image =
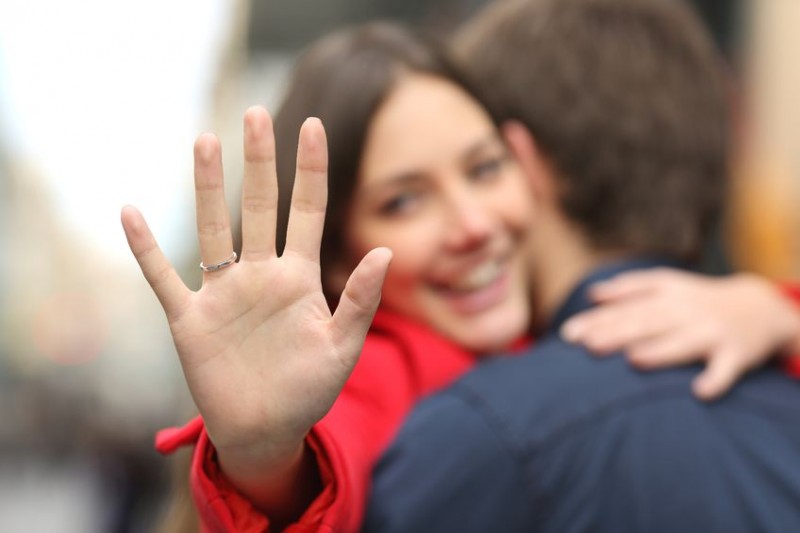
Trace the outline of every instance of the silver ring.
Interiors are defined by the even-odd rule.
[[[238,257],[237,253],[234,251],[231,256],[227,259],[221,262],[209,265],[206,265],[201,261],[199,266],[202,271],[207,272],[212,272],[220,270],[225,268],[235,263]]]

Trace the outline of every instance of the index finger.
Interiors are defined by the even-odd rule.
[[[595,283],[589,289],[592,300],[599,302],[629,298],[655,291],[665,285],[676,273],[660,268],[637,270],[621,273],[608,280]]]
[[[324,129],[320,120],[316,118],[308,118],[300,129],[296,171],[288,224],[285,253],[294,253],[311,260],[318,261],[327,201],[327,175],[328,165],[327,142]]]

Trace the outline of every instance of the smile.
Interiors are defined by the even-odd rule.
[[[511,276],[507,261],[493,260],[485,263],[473,269],[465,275],[445,284],[437,284],[433,286],[436,291],[454,311],[464,314],[478,313],[489,309],[503,301],[507,295]]]
[[[471,292],[479,290],[488,286],[494,282],[504,273],[504,269],[500,262],[495,260],[487,262],[480,266],[472,270],[466,275],[448,284],[446,288],[451,291],[458,292]]]

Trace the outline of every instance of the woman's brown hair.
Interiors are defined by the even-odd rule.
[[[274,118],[280,195],[278,222],[278,251],[283,248],[293,181],[298,132],[301,124],[309,116],[319,117],[326,128],[329,150],[329,199],[321,250],[321,264],[323,273],[332,271],[333,265],[346,261],[348,248],[344,233],[348,210],[356,186],[364,146],[373,116],[404,75],[410,73],[425,73],[451,80],[473,94],[439,47],[399,25],[386,22],[373,22],[325,36],[312,45],[300,58],[294,69],[284,101]],[[337,290],[323,275],[323,288],[330,301],[335,301],[338,295],[333,293]]]

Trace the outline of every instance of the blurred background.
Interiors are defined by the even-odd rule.
[[[273,111],[280,101],[287,73],[298,51],[323,33],[344,25],[377,18],[399,19],[444,36],[485,2],[478,0],[326,0],[192,0],[122,2],[91,0],[71,4],[51,0],[1,0],[0,5],[0,531],[133,532],[153,530],[165,513],[172,462],[152,451],[153,434],[158,428],[185,422],[194,413],[163,314],[127,248],[119,222],[119,210],[127,202],[141,208],[165,252],[190,286],[199,287],[198,251],[193,227],[192,142],[200,131],[217,131],[223,142],[229,204],[238,203],[241,150],[241,115],[249,105],[262,104]],[[710,270],[752,270],[776,279],[800,278],[800,64],[793,56],[800,47],[800,1],[694,0],[730,64],[743,142],[735,166],[729,209],[715,242],[708,245]]]

